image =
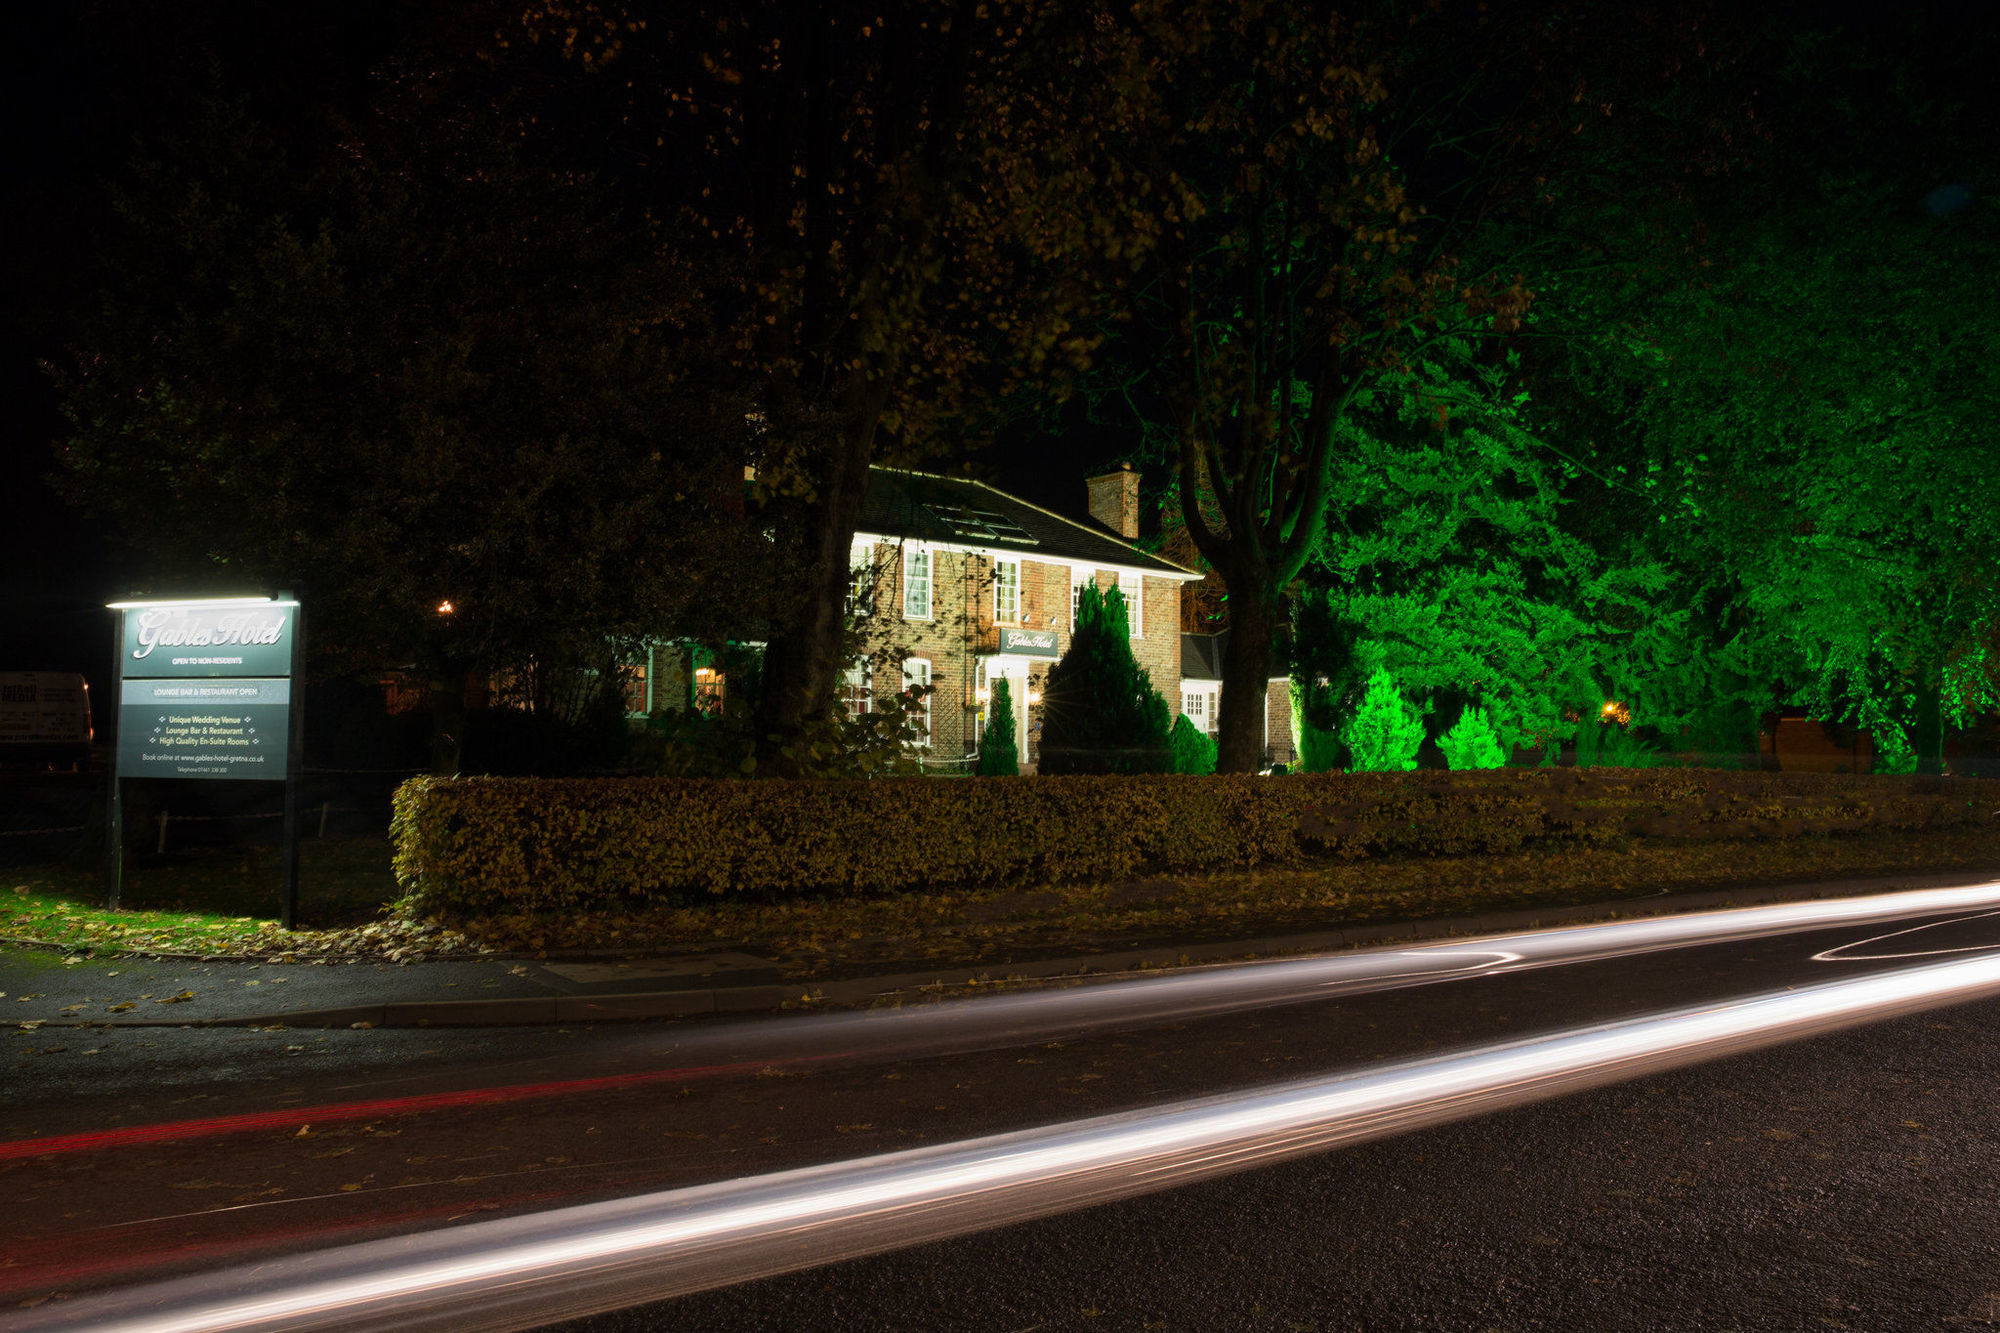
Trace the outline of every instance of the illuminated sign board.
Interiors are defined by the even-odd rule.
[[[122,673],[125,678],[243,677],[288,677],[291,673],[292,641],[297,609],[295,604],[229,602],[206,604],[165,604],[127,608],[123,626]]]
[[[1054,658],[1059,656],[1056,633],[1052,630],[1008,629],[1000,629],[999,651],[1003,653]]]
[[[121,776],[269,780],[285,780],[287,773],[291,680],[283,678],[244,678],[191,680],[127,679],[121,685],[118,767]]]
[[[126,778],[283,781],[284,881],[279,920],[287,930],[295,926],[298,894],[297,782],[299,713],[293,687],[302,662],[299,603],[283,596],[135,601],[108,604],[118,615],[114,679],[118,708],[118,735],[107,802],[106,906],[116,910],[120,901],[124,847],[122,787]]]
[[[298,607],[295,602],[245,598],[207,601],[140,602],[112,604],[120,612],[117,774],[121,777],[283,781],[288,777]]]

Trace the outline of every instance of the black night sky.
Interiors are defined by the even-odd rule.
[[[131,158],[136,135],[175,133],[195,90],[209,83],[241,99],[293,147],[320,144],[372,94],[372,73],[431,17],[431,7],[409,0],[296,0],[283,4],[238,0],[201,0],[167,7],[98,3],[8,6],[0,30],[5,89],[4,296],[0,296],[0,381],[5,394],[0,499],[0,670],[81,670],[100,675],[107,627],[101,601],[147,584],[146,567],[112,527],[65,506],[49,485],[54,447],[65,430],[41,359],[62,355],[78,312],[97,300],[94,239],[104,228],[105,185]],[[1915,52],[1942,99],[1990,99],[1993,62],[2000,49],[1991,6],[1940,2],[1926,5],[1819,4],[1795,6],[1795,22],[1859,42]],[[1041,504],[1074,512],[1081,507],[1081,474],[1127,454],[1136,437],[1124,422],[1095,423],[1074,405],[1056,431],[1016,425],[983,463],[989,477]]]

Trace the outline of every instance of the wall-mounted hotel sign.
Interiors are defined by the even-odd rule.
[[[999,652],[1009,654],[1054,658],[1059,656],[1056,632],[1051,630],[1012,629],[1002,628],[999,632]]]
[[[114,689],[118,704],[118,735],[109,805],[112,829],[106,896],[115,908],[122,862],[120,789],[123,778],[285,781],[287,890],[283,918],[289,928],[296,887],[296,786],[299,713],[293,683],[302,662],[300,604],[288,598],[246,597],[109,603],[118,616]]]

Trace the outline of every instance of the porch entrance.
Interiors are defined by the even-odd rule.
[[[980,657],[978,671],[978,688],[980,740],[983,745],[991,709],[991,686],[994,679],[1006,678],[1013,713],[1016,751],[1024,768],[1031,762],[1027,728],[1029,705],[1030,657],[1007,654],[994,654]]]

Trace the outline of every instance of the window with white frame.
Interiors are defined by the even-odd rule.
[[[1081,593],[1085,584],[1094,582],[1095,575],[1093,570],[1071,567],[1071,584],[1072,590],[1070,627],[1073,633],[1076,628],[1080,611]]]
[[[841,690],[841,701],[843,709],[849,718],[857,718],[872,712],[872,671],[870,662],[864,657],[849,667],[843,676]]]
[[[1199,729],[1211,735],[1215,734],[1218,726],[1215,691],[1209,689],[1192,688],[1183,690],[1183,714]]]
[[[996,559],[994,563],[994,617],[998,624],[1017,624],[1020,618],[1021,566],[1018,560]]]
[[[1121,572],[1117,574],[1118,587],[1125,602],[1128,616],[1128,629],[1131,637],[1141,637],[1143,633],[1143,576]]]
[[[860,616],[871,615],[875,611],[876,591],[876,572],[874,546],[872,542],[859,540],[850,547],[848,614]]]
[[[906,619],[930,619],[932,614],[932,552],[926,548],[905,547],[903,566],[904,601],[903,614]]]
[[[905,693],[922,688],[925,692],[914,701],[910,715],[918,726],[919,734],[918,745],[927,748],[931,745],[932,734],[930,696],[928,692],[932,676],[932,665],[930,661],[918,658],[909,658],[903,662],[903,686]]]

